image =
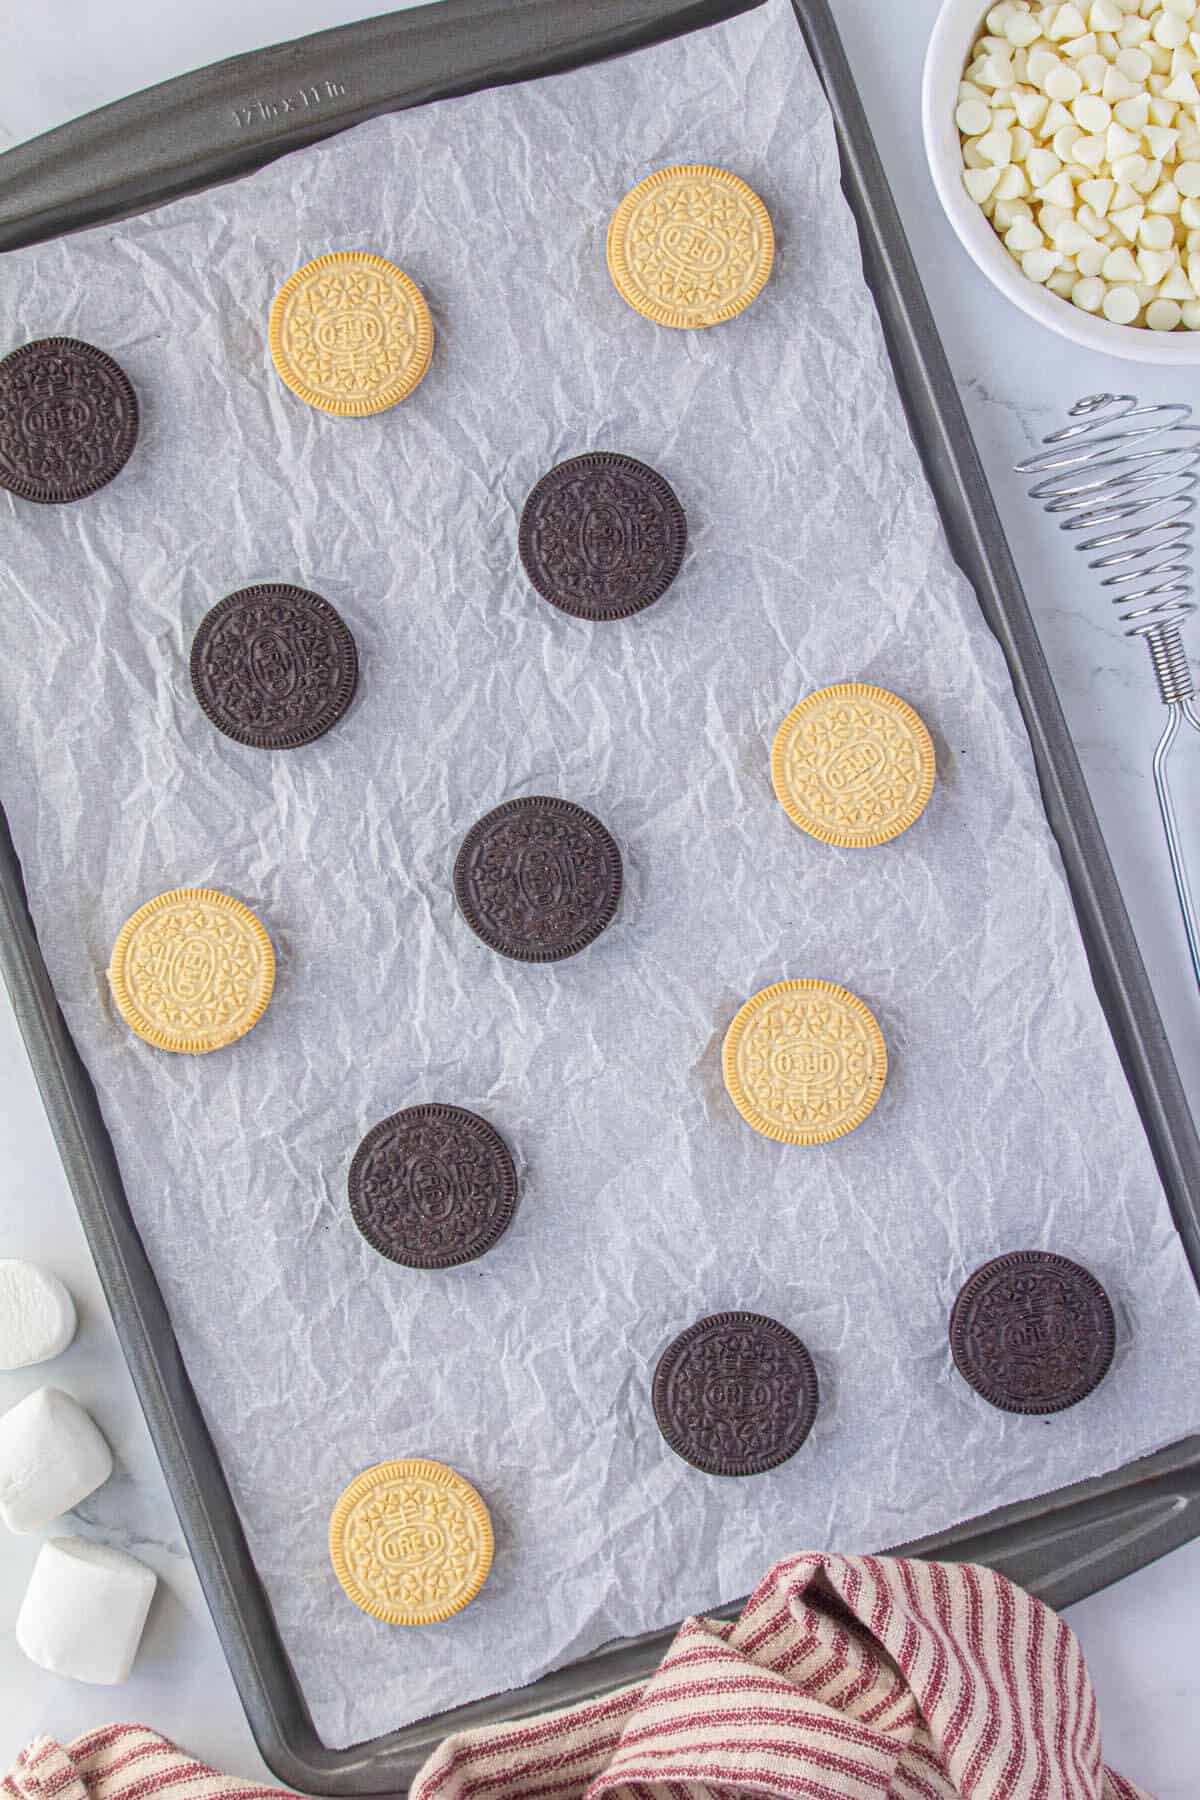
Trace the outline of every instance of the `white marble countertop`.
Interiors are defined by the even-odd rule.
[[[1200,384],[1088,354],[1045,332],[995,294],[958,247],[937,206],[922,155],[919,124],[919,63],[938,0],[911,0],[900,10],[863,0],[831,0],[1012,545],[1106,835],[1187,1091],[1200,1097],[1200,1004],[1192,982],[1149,781],[1149,757],[1162,717],[1144,651],[1124,639],[1080,560],[1024,495],[1010,467],[1061,421],[1074,398],[1101,389],[1200,403]],[[0,1254],[41,1260],[65,1279],[80,1303],[81,1331],[69,1353],[46,1369],[0,1375],[0,1410],[48,1378],[74,1392],[94,1413],[114,1447],[119,1472],[77,1515],[89,1533],[133,1551],[163,1577],[137,1668],[124,1690],[102,1690],[56,1680],[24,1661],[10,1630],[38,1545],[28,1538],[0,1537],[0,1773],[28,1737],[45,1730],[63,1738],[116,1717],[151,1723],[201,1757],[244,1775],[266,1775],[243,1717],[140,1416],[9,1007],[0,1000]],[[374,12],[352,0],[215,0],[187,9],[129,0],[82,8],[72,0],[40,0],[39,6],[0,9],[0,149],[140,87],[224,56]],[[1160,1800],[1192,1800],[1200,1767],[1200,1672],[1195,1621],[1200,1618],[1199,1542],[1071,1610],[1099,1692],[1106,1755]],[[1199,745],[1189,772],[1193,829],[1200,790]],[[1191,637],[1200,653],[1200,620]]]

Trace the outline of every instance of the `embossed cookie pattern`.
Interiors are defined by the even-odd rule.
[[[750,186],[731,172],[709,165],[680,165],[655,172],[626,194],[610,221],[607,250],[610,273],[620,294],[633,308],[655,322],[682,330],[718,324],[737,315],[755,299],[769,276],[774,254],[774,231],[765,205]]]
[[[414,282],[400,269],[382,257],[362,252],[335,252],[318,258],[298,270],[277,294],[270,313],[269,345],[276,368],[284,383],[313,407],[342,416],[360,416],[383,411],[411,394],[426,373],[432,356],[433,324],[426,301]]]
[[[887,1055],[882,1033],[868,1007],[848,990],[820,979],[784,980],[756,994],[738,1011],[726,1035],[722,1056],[726,1086],[741,1115],[757,1131],[780,1142],[807,1146],[829,1142],[858,1127],[876,1104],[886,1079]]]
[[[493,1552],[493,1533],[487,1509],[473,1486],[453,1470],[438,1462],[410,1459],[376,1465],[355,1479],[338,1500],[329,1525],[329,1548],[335,1572],[349,1598],[364,1611],[386,1622],[410,1626],[440,1622],[462,1609],[479,1593],[489,1573]]]
[[[820,689],[799,702],[779,728],[772,752],[772,781],[780,803],[796,825],[821,841],[849,848],[870,848],[896,837],[917,820],[929,800],[935,781],[935,752],[929,732],[914,709],[887,689],[849,682]]]
[[[229,896],[213,889],[176,889],[155,897],[132,915],[118,935],[109,969],[110,985],[121,1016],[137,1035],[158,1048],[181,1053],[202,1054],[231,1044],[251,1029],[266,1008],[274,983],[274,954],[266,931],[251,910]]]

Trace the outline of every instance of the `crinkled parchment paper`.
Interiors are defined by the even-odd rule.
[[[61,509],[0,499],[5,547],[0,632],[4,794],[50,973],[99,1091],[133,1206],[304,1693],[325,1739],[339,1746],[541,1673],[606,1641],[740,1595],[777,1555],[802,1546],[881,1547],[1113,1466],[1200,1426],[1200,1306],[1095,996],[1004,664],[948,549],[906,429],[842,194],[830,116],[787,5],[767,8],[630,58],[373,122],[246,179],[132,220],[6,257],[0,265],[0,344],[68,332],[108,348],[136,382],[145,424],[133,461],[98,497]],[[365,1246],[346,1210],[346,1169],[363,1131],[389,1111],[428,1099],[474,1107],[502,1130],[519,1163],[523,1203],[508,1237],[479,1264],[437,1275],[399,1270]],[[542,603],[522,578],[515,532],[528,488],[557,459],[596,447],[632,453],[665,473],[687,509],[691,548],[668,596],[631,622],[589,628]],[[449,870],[468,825],[503,798],[541,791],[592,808],[621,842],[627,885],[619,916],[596,946],[557,967],[518,966],[491,955],[455,915]],[[205,610],[232,588],[263,579],[295,580],[328,596],[356,633],[363,675],[352,712],[316,746],[277,755],[239,747],[210,727],[189,691],[188,647]],[[951,1369],[945,1319],[959,1283],[985,1257],[1033,1244],[1082,1258],[1115,1297],[1121,1340],[1114,1372],[1088,1402],[1051,1420],[1009,1418],[976,1399]],[[364,1465],[410,1453],[448,1460],[483,1491],[497,1526],[495,1570],[477,1603],[437,1629],[398,1631],[358,1613],[336,1586],[324,1540],[334,1498]],[[820,1368],[822,1411],[809,1444],[777,1472],[740,1483],[702,1476],[665,1449],[649,1410],[649,1379],[665,1342],[702,1313],[740,1306],[769,1312],[801,1332]],[[605,268],[605,225],[620,195],[653,167],[688,159],[730,166],[764,195],[779,234],[776,269],[761,298],[734,323],[691,334],[653,327],[619,300]],[[137,904],[174,884],[214,884],[255,907],[276,943],[280,978],[264,1021],[232,1050],[190,1060],[133,1039],[115,1014],[103,976],[113,937]],[[780,1148],[743,1125],[721,1085],[720,1038],[741,1000],[775,979],[812,974],[846,983],[877,1012],[893,1059],[884,1098],[861,1130],[827,1149]],[[893,687],[919,708],[937,740],[940,780],[924,818],[896,844],[860,854],[823,847],[794,830],[771,793],[768,752],[778,721],[814,685],[857,677]],[[397,259],[429,296],[438,334],[431,374],[402,407],[343,423],[306,408],[274,377],[264,343],[269,300],[295,266],[333,247],[365,247]]]

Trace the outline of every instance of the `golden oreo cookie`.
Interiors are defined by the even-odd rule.
[[[787,980],[760,991],[742,1006],[729,1027],[723,1046],[723,1071],[728,1092],[745,1120],[758,1132],[781,1143],[808,1145],[830,1142],[852,1131],[866,1118],[878,1100],[886,1079],[887,1053],[881,1030],[866,1004],[843,987],[818,979]]]
[[[329,1548],[336,1576],[351,1600],[364,1611],[388,1623],[415,1626],[443,1621],[469,1604],[485,1583],[493,1558],[493,1532],[486,1506],[472,1485],[443,1463],[410,1459],[378,1464],[357,1477],[340,1496],[329,1522]]]
[[[608,267],[620,295],[636,310],[656,323],[687,330],[717,324],[734,317],[755,299],[768,278],[775,250],[771,219],[761,199],[745,181],[723,169],[707,165],[679,165],[652,173],[626,195],[611,218],[607,242]]]
[[[274,953],[267,933],[253,912],[239,901],[214,889],[182,888],[163,893],[140,907],[123,925],[113,949],[108,975],[117,1008],[135,1034],[158,1048],[180,1053],[201,1054],[232,1044],[252,1028],[266,1008],[274,985]]]
[[[383,411],[410,395],[424,376],[431,362],[434,332],[427,302],[411,278],[384,257],[364,252],[334,252],[311,261],[291,276],[275,297],[269,318],[269,347],[277,372],[285,384],[311,406],[338,416],[365,416]]]
[[[886,689],[861,683],[843,683],[817,690],[795,706],[779,728],[772,751],[771,772],[776,795],[793,823],[820,841],[848,848],[877,846],[903,833],[921,814],[933,790],[936,768],[934,747],[926,726],[912,707]]]

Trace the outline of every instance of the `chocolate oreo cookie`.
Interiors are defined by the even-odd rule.
[[[531,584],[546,600],[567,613],[588,620],[614,620],[632,616],[660,597],[676,576],[683,558],[687,535],[685,514],[671,486],[655,470],[628,456],[604,452],[581,455],[558,464],[538,481],[525,503],[519,527],[518,551]]]
[[[127,462],[137,439],[139,418],[137,399],[128,377],[112,357],[84,341],[58,337],[32,341],[0,359],[0,485],[23,499],[47,503],[68,503],[86,497],[112,480]]]
[[[461,1107],[428,1103],[404,1110],[381,1121],[366,1135],[353,1158],[348,1181],[351,1214],[358,1229],[375,1250],[392,1261],[413,1268],[433,1270],[454,1267],[482,1256],[495,1245],[513,1219],[517,1202],[517,1178],[512,1158],[500,1134],[484,1119]]]
[[[224,734],[245,745],[262,748],[294,748],[317,739],[341,718],[351,703],[357,684],[357,655],[353,635],[333,606],[315,593],[287,584],[265,584],[238,590],[215,605],[203,619],[193,641],[190,664],[193,693],[210,721]]]
[[[1065,1410],[1090,1394],[1110,1368],[1115,1348],[1115,1324],[1112,1306],[1101,1284],[1085,1269],[1062,1255],[1032,1250],[1002,1255],[977,1269],[958,1294],[950,1319],[950,1342],[954,1360],[965,1381],[996,1408],[1023,1414],[1045,1414]]]
[[[812,1427],[818,1408],[818,1382],[812,1359],[802,1340],[775,1319],[749,1312],[728,1312],[704,1318],[674,1339],[660,1358],[653,1381],[652,1401],[658,1425],[669,1446],[687,1462],[711,1475],[745,1476],[762,1473],[783,1463],[802,1446]]]
[[[615,915],[622,888],[622,863],[618,846],[600,821],[580,806],[554,797],[527,797],[505,802],[477,822],[466,835],[455,862],[453,881],[458,906],[473,931],[493,950],[519,961],[548,962],[571,957],[596,939]]]

